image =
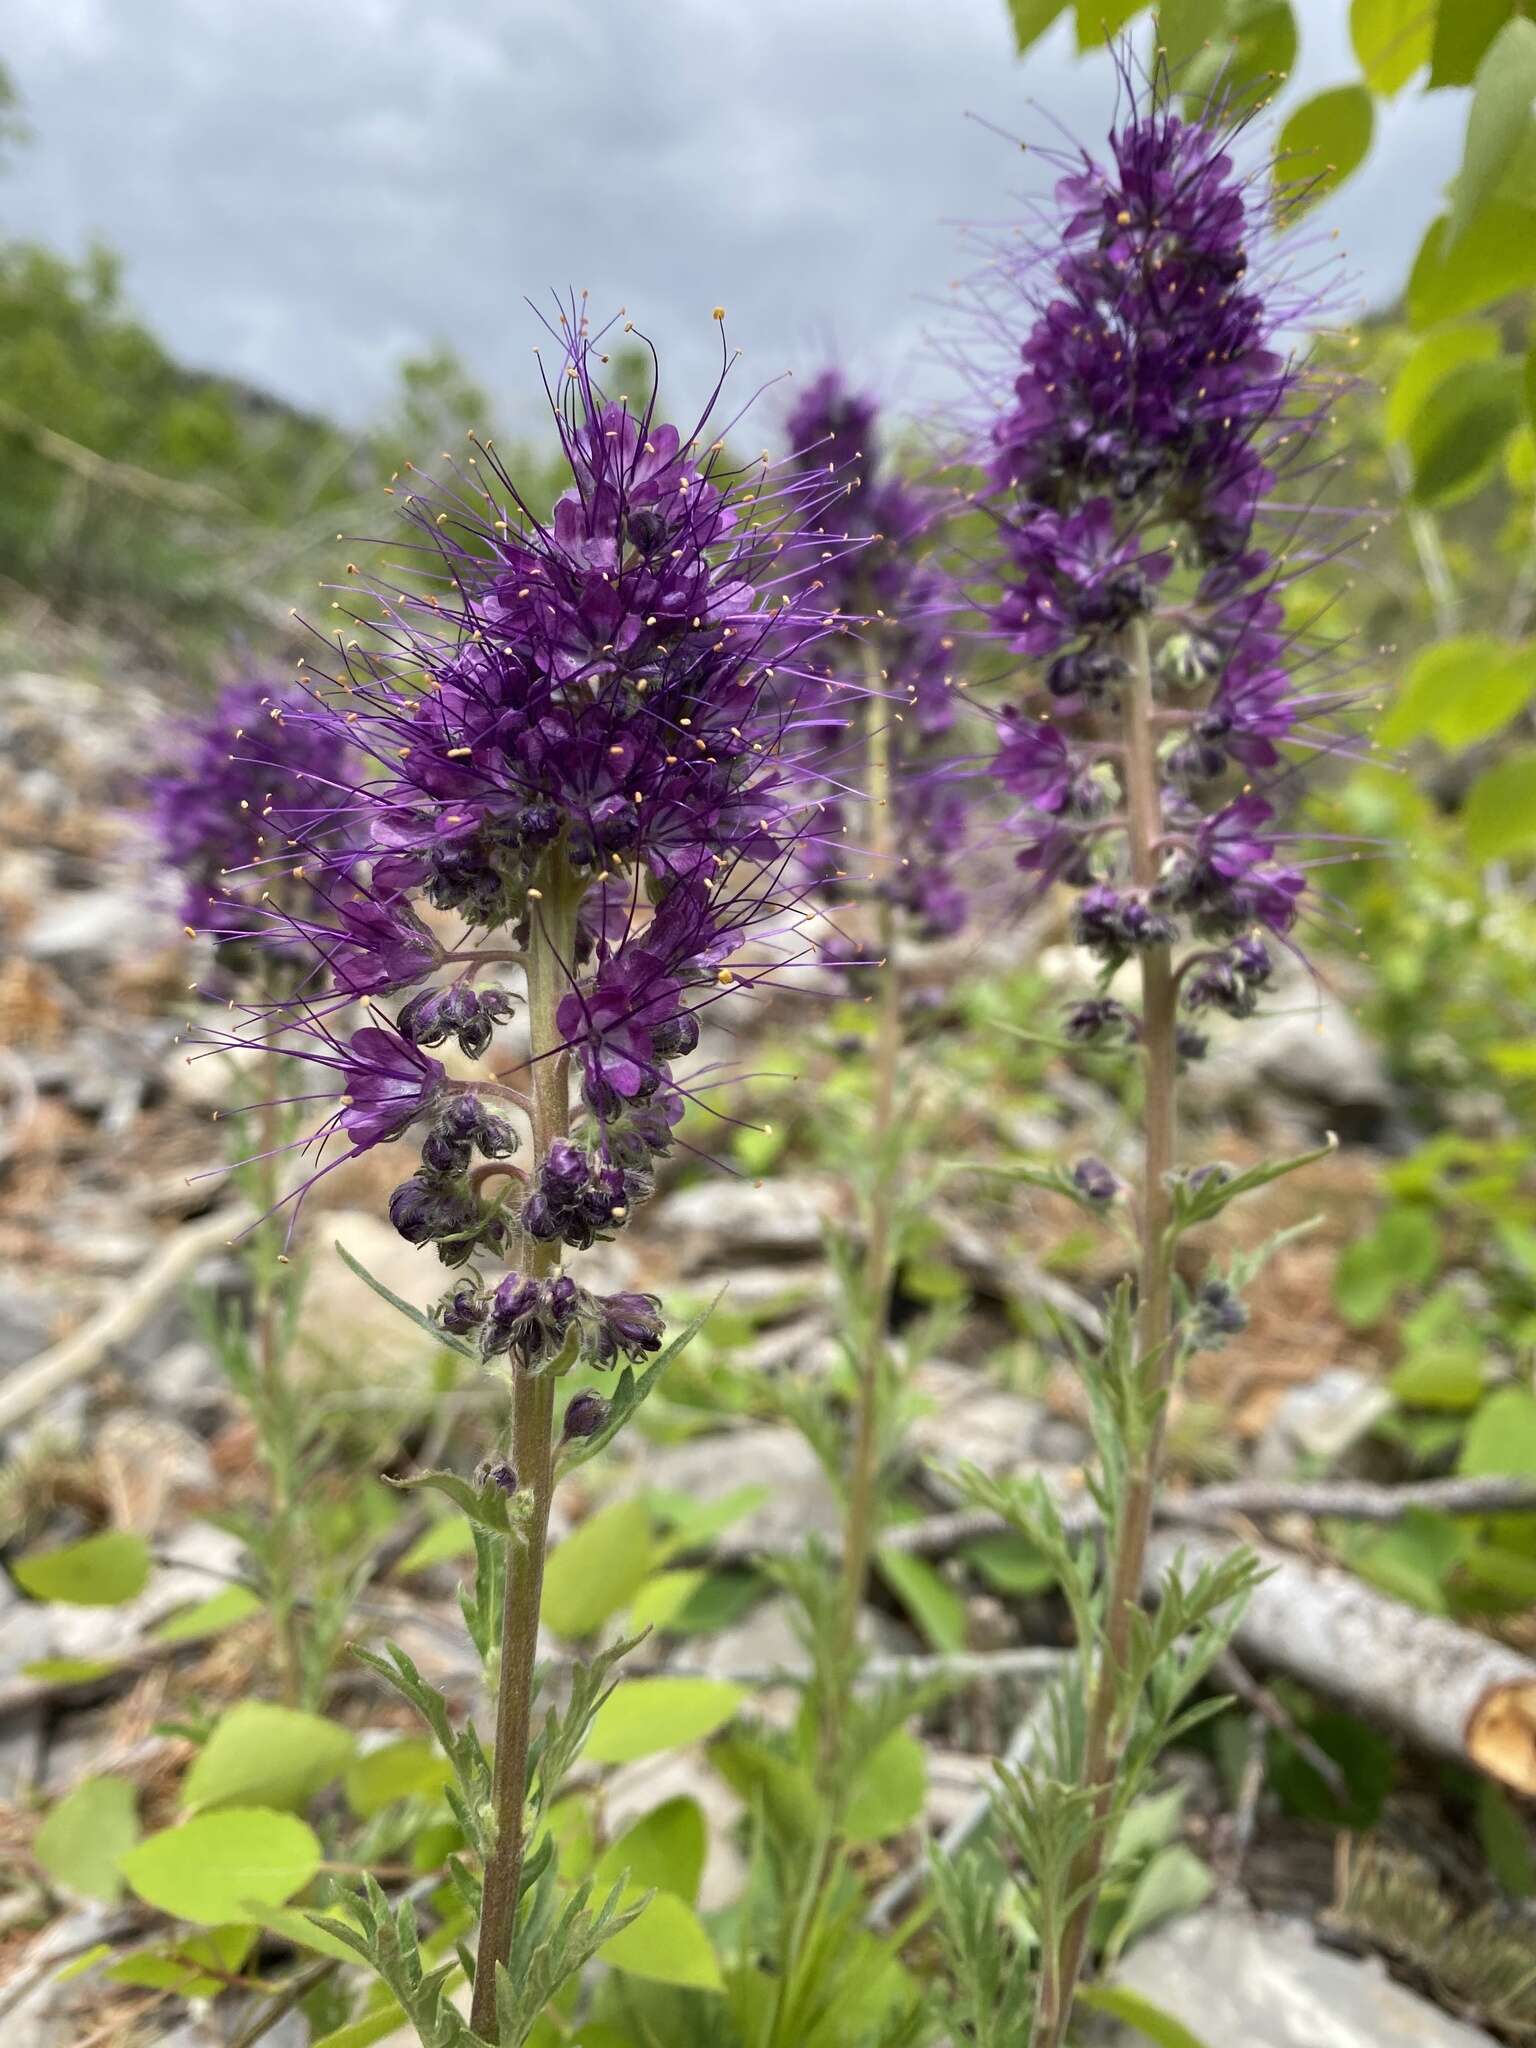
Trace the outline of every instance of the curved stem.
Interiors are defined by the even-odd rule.
[[[494,1844],[484,1871],[481,1918],[471,2016],[472,2031],[490,2043],[496,2039],[496,1973],[510,1952],[520,1894],[526,1842],[525,1815],[539,1617],[554,1474],[554,1373],[517,1374],[513,1386],[510,1451],[520,1485],[531,1494],[532,1510],[522,1540],[511,1543],[505,1585],[493,1772]],[[578,893],[557,853],[532,921],[527,962],[529,1020],[532,1034],[534,1168],[569,1130],[568,1071],[555,1014],[565,983],[562,961],[570,955]],[[531,1278],[547,1278],[560,1265],[561,1245],[524,1239],[521,1270]]]
[[[1082,1782],[1094,1790],[1097,1828],[1072,1877],[1087,1890],[1064,1927],[1057,1954],[1042,1963],[1032,2048],[1061,2048],[1069,2023],[1101,1879],[1116,1770],[1132,1703],[1124,1699],[1124,1676],[1132,1617],[1138,1602],[1160,1464],[1166,1400],[1176,1358],[1171,1336],[1172,1273],[1169,1176],[1175,1163],[1176,981],[1169,947],[1148,948],[1141,956],[1144,1065],[1142,1238],[1136,1338],[1138,1372],[1156,1406],[1155,1419],[1128,1449],[1125,1491],[1116,1527],[1101,1651],[1089,1709]],[[1146,890],[1156,882],[1161,816],[1148,637],[1140,621],[1125,636],[1130,671],[1124,708],[1125,768],[1132,876]]]

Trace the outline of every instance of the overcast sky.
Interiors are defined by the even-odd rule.
[[[1101,131],[1111,89],[1105,58],[1078,58],[1065,20],[1021,62],[1013,54],[1004,0],[251,0],[19,0],[0,29],[0,57],[12,71],[35,136],[0,183],[5,227],[75,254],[99,237],[123,256],[128,297],[179,356],[357,422],[387,403],[400,358],[446,339],[514,421],[527,421],[532,320],[523,299],[569,283],[590,288],[596,309],[623,303],[662,347],[672,390],[706,374],[716,340],[709,310],[721,302],[755,372],[810,366],[831,346],[895,398],[924,396],[923,304],[957,269],[956,220],[996,217],[1022,164],[971,112],[1021,135],[1043,128],[1042,108],[1085,135]],[[1460,152],[1465,96],[1408,91],[1380,125],[1371,158],[1332,206],[1368,298],[1393,295]],[[1295,0],[1303,30],[1298,92],[1351,78],[1344,0]]]

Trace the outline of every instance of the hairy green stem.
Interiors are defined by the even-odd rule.
[[[533,1508],[521,1538],[510,1547],[504,1600],[493,1770],[494,1843],[486,1863],[471,2019],[472,2030],[487,2042],[496,2040],[496,1971],[509,1955],[521,1887],[538,1626],[554,1474],[554,1374],[547,1371],[539,1376],[516,1375],[512,1396],[511,1455],[519,1486],[530,1494]],[[578,893],[559,853],[542,868],[543,893],[531,903],[527,969],[534,1170],[556,1140],[569,1132],[568,1064],[556,1019],[573,941]],[[561,1246],[524,1240],[522,1272],[541,1281],[559,1267]]]
[[[1155,1420],[1133,1446],[1114,1536],[1104,1626],[1105,1636],[1089,1709],[1082,1781],[1095,1792],[1096,1831],[1072,1876],[1087,1891],[1066,1922],[1056,1956],[1042,1959],[1031,2048],[1060,2048],[1069,2023],[1100,1885],[1114,1781],[1131,1705],[1122,1698],[1131,1622],[1139,1597],[1161,1458],[1166,1399],[1175,1363],[1171,1334],[1172,1271],[1169,1178],[1176,1157],[1176,986],[1170,947],[1146,949],[1141,955],[1143,1056],[1144,1064],[1142,1235],[1136,1334],[1138,1361],[1158,1405]],[[1144,891],[1157,882],[1162,825],[1150,656],[1146,625],[1139,620],[1127,633],[1123,649],[1130,666],[1123,712],[1124,763],[1132,879]]]
[[[843,1542],[841,1648],[844,1664],[852,1652],[868,1581],[874,1541],[879,1458],[879,1405],[894,1277],[896,1095],[901,1048],[901,984],[897,953],[897,916],[887,885],[894,855],[892,741],[889,705],[879,697],[871,700],[871,728],[868,736],[870,839],[877,881],[877,944],[881,955],[874,1054],[874,1101],[870,1136],[873,1171],[864,1272],[866,1317],[858,1361],[854,1438],[848,1480],[848,1501]]]

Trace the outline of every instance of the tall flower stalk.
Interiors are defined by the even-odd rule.
[[[309,948],[295,941],[289,920],[308,903],[308,891],[289,872],[294,844],[327,831],[349,771],[349,748],[335,733],[316,731],[303,719],[308,697],[285,682],[243,680],[227,686],[207,709],[185,721],[161,768],[143,786],[147,820],[159,854],[181,879],[181,915],[188,936],[213,942],[213,997],[240,996],[258,1008],[287,1000],[310,976]],[[227,1118],[239,1178],[262,1221],[244,1243],[250,1310],[243,1326],[230,1325],[217,1331],[220,1358],[251,1412],[270,1493],[264,1525],[248,1531],[267,1592],[281,1694],[287,1703],[312,1703],[323,1680],[331,1644],[307,1638],[301,1617],[318,1589],[305,1585],[305,1533],[300,1505],[308,1437],[287,1364],[301,1278],[282,1256],[282,1225],[273,1214],[282,1195],[282,1155],[293,1134],[292,1107],[283,1103],[285,1062],[270,1044],[259,1053],[256,1074],[235,1084],[260,1098],[255,1155],[239,1118]]]
[[[949,937],[964,923],[965,897],[956,879],[965,821],[941,747],[954,722],[950,609],[945,581],[935,565],[939,494],[905,479],[885,457],[877,405],[830,368],[813,379],[786,423],[795,462],[805,475],[824,478],[839,493],[827,523],[864,543],[817,565],[813,594],[843,630],[821,650],[830,680],[851,672],[863,685],[858,728],[835,763],[838,785],[829,807],[845,839],[835,865],[823,854],[817,893],[836,930],[823,955],[866,989],[874,1010],[870,1114],[857,1142],[868,1164],[857,1300],[849,1304],[855,1394],[846,1469],[838,1661],[849,1674],[877,1536],[890,1314],[900,1248],[901,1121],[905,1041],[903,951],[908,939]],[[834,1686],[826,1712],[840,1720],[845,1703]],[[860,928],[850,931],[841,919],[851,908]]]
[[[416,1134],[420,1159],[389,1200],[393,1227],[413,1245],[432,1248],[456,1276],[434,1314],[444,1340],[507,1376],[508,1426],[471,1485],[451,1472],[423,1475],[471,1514],[481,1569],[466,1611],[495,1693],[493,1758],[469,1731],[452,1736],[443,1703],[399,1654],[375,1666],[422,1710],[446,1744],[457,1775],[456,1810],[480,1865],[471,2026],[477,2038],[517,2048],[554,1992],[633,1914],[614,1893],[589,1911],[586,1886],[555,1919],[552,1843],[529,1849],[601,1698],[614,1655],[598,1659],[534,1740],[538,1623],[551,1504],[559,1471],[599,1449],[631,1413],[666,1358],[660,1302],[645,1293],[593,1294],[563,1269],[566,1255],[617,1234],[648,1195],[697,1081],[676,1067],[698,1048],[704,1011],[762,985],[803,954],[804,876],[824,827],[817,760],[850,719],[807,653],[831,626],[805,592],[811,560],[835,562],[844,544],[818,516],[833,494],[824,480],[762,461],[738,468],[706,411],[689,434],[602,386],[603,343],[576,299],[559,310],[548,393],[569,484],[549,512],[528,503],[489,445],[403,496],[412,539],[380,579],[360,585],[331,665],[311,667],[310,727],[346,740],[364,763],[342,807],[342,830],[296,845],[315,908],[287,920],[315,954],[315,980],[277,1016],[253,1011],[247,1028],[319,1074],[336,1104],[305,1142],[307,1172],[295,1200],[337,1163]],[[424,2039],[439,2039],[441,1985],[402,1957],[400,1927],[370,1894],[357,1944],[403,2001]],[[575,1392],[557,1425],[557,1381],[579,1364],[608,1370],[625,1361],[611,1396]],[[527,1027],[516,1057],[504,1036],[522,1007]]]
[[[1180,1162],[1177,1073],[1206,1050],[1202,1015],[1250,1016],[1273,976],[1272,944],[1293,948],[1308,881],[1276,821],[1310,752],[1332,744],[1323,721],[1346,703],[1333,650],[1289,586],[1316,555],[1301,526],[1319,491],[1312,439],[1323,396],[1283,339],[1317,314],[1325,296],[1285,267],[1266,171],[1240,172],[1222,112],[1181,119],[1162,76],[1138,93],[1127,75],[1128,109],[1110,137],[1110,160],[1038,151],[1061,175],[1030,228],[998,244],[969,310],[1011,366],[982,454],[998,553],[980,567],[993,642],[1039,666],[1027,697],[1002,715],[994,774],[1014,802],[1021,868],[1076,892],[1073,935],[1098,968],[1098,988],[1067,1017],[1069,1040],[1132,1049],[1142,1068],[1141,1173],[1133,1191],[1096,1159],[1068,1173],[1026,1170],[1090,1210],[1134,1219],[1136,1287],[1114,1307],[1105,1357],[1089,1369],[1107,1537],[1101,1583],[1039,1488],[969,1482],[1056,1558],[1078,1628],[1081,1667],[1058,1704],[1048,1764],[1004,1777],[1004,1817],[1020,1853],[1039,1948],[1031,2048],[1059,2048],[1066,2036],[1116,1828],[1160,1749],[1199,1709],[1180,1709],[1232,1627],[1251,1570],[1243,1559],[1189,1582],[1170,1572],[1151,1622],[1140,1607],[1167,1410],[1185,1356],[1242,1328],[1241,1267],[1186,1291],[1175,1266],[1183,1233],[1286,1165],[1235,1175],[1217,1163],[1191,1169]]]

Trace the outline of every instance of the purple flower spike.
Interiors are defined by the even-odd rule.
[[[1260,927],[1288,940],[1305,906],[1305,873],[1281,854],[1277,797],[1298,757],[1325,744],[1319,722],[1347,704],[1349,693],[1300,680],[1330,657],[1286,616],[1285,585],[1309,556],[1297,535],[1297,501],[1318,497],[1301,479],[1327,395],[1285,338],[1327,305],[1327,297],[1287,282],[1285,246],[1267,180],[1238,169],[1223,108],[1189,120],[1176,111],[1165,72],[1141,88],[1121,60],[1128,107],[1103,156],[1042,151],[1062,172],[1037,230],[998,243],[965,301],[971,340],[962,346],[974,389],[994,404],[970,451],[989,480],[981,504],[995,524],[1002,567],[976,595],[989,638],[1037,666],[1035,695],[1000,717],[994,777],[1016,803],[1017,863],[1042,886],[1061,880],[1080,891],[1074,933],[1112,972],[1133,954],[1192,938],[1235,949]],[[1226,951],[1192,960],[1185,1006],[1248,1015],[1268,970],[1249,976]],[[1110,1028],[1112,1013],[1080,1004],[1068,1029],[1085,1041]],[[1133,787],[1132,756],[1155,755],[1154,788]],[[1133,680],[1141,707],[1134,732],[1126,723]],[[1185,1031],[1186,1057],[1204,1049],[1199,1032]],[[1136,1019],[1112,1019],[1121,1036],[1135,1036]]]

